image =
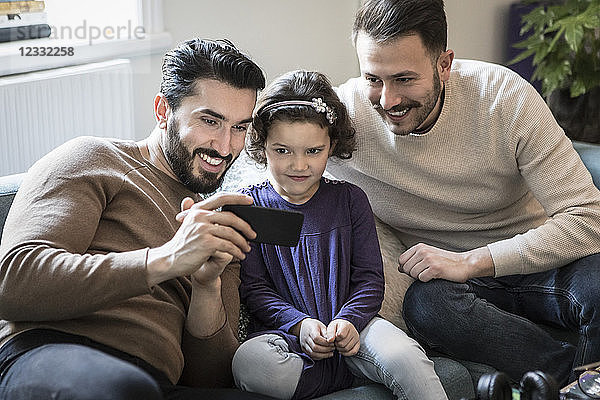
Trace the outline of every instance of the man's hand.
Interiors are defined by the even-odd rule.
[[[233,260],[233,255],[219,251],[216,251],[207,261],[194,272],[191,275],[193,281],[196,285],[194,286],[215,286],[218,282],[220,276],[228,264]]]
[[[464,282],[469,279],[476,277],[494,276],[494,267],[492,258],[487,247],[483,247],[469,251],[460,253],[445,250],[421,243],[413,246],[400,255],[398,271],[407,273],[414,278],[424,282],[434,279],[444,279],[456,282]]]
[[[327,337],[327,327],[319,320],[310,318],[306,318],[300,322],[299,339],[300,344],[305,353],[315,360],[325,359],[333,356],[333,352],[335,347],[333,342],[335,338],[333,337],[329,339]]]
[[[334,319],[327,327],[327,338],[333,338],[335,346],[341,355],[346,356],[353,356],[358,352],[360,345],[359,333],[351,322],[343,319]]]
[[[247,223],[232,213],[214,211],[225,204],[252,204],[252,199],[248,196],[236,193],[220,193],[194,205],[192,199],[185,199],[182,203],[182,212],[176,217],[182,223],[172,239],[160,247],[149,250],[147,266],[148,272],[148,282],[151,286],[175,277],[193,274],[197,283],[205,283],[209,284],[218,279],[223,269],[232,258],[243,259],[250,248],[247,239],[252,239],[257,235]]]

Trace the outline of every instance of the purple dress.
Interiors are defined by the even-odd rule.
[[[305,215],[299,242],[295,247],[289,247],[252,243],[250,252],[242,263],[240,293],[241,299],[248,309],[253,322],[250,327],[250,333],[277,333],[287,341],[291,350],[303,357],[304,369],[293,399],[311,398],[349,387],[352,383],[353,377],[341,355],[336,350],[333,357],[324,360],[314,361],[301,350],[297,336],[289,333],[290,328],[303,319],[309,317],[317,319],[327,325],[334,319],[344,319],[350,321],[360,333],[380,309],[384,292],[383,265],[373,215],[366,195],[360,188],[349,183],[321,178],[319,189],[310,200],[300,205],[290,203],[281,198],[268,181],[242,190],[253,197],[255,205],[260,206],[300,211]]]

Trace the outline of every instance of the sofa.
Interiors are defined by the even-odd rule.
[[[413,279],[397,272],[396,260],[400,250],[399,244],[392,230],[380,221],[377,221],[377,228],[383,256],[386,276],[386,294],[381,314],[401,328],[407,329],[400,314],[403,294]],[[435,355],[431,355],[435,368],[448,395],[449,399],[470,399],[475,398],[475,390],[479,378],[482,374],[494,372],[494,369],[486,365]],[[262,181],[266,176],[266,172],[259,169],[243,155],[234,165],[228,173],[221,190],[233,190],[254,183]],[[352,388],[321,397],[321,400],[346,400],[350,399],[379,400],[393,399],[392,393],[380,384],[364,383]],[[0,241],[6,217],[15,194],[25,174],[16,174],[0,177]],[[591,174],[596,186],[600,188],[600,145],[578,142],[572,143]],[[562,339],[572,341],[577,338],[571,333],[552,330],[553,335]]]

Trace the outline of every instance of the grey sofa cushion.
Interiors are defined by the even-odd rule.
[[[579,154],[582,160],[590,172],[592,176],[594,183],[596,187],[600,188],[600,145],[596,144],[580,142],[573,141],[573,145],[575,149]]]
[[[4,224],[9,210],[19,186],[22,181],[24,174],[17,174],[13,175],[9,175],[0,177],[0,238],[3,231]]]

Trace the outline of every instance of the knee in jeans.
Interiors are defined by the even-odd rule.
[[[287,343],[279,335],[268,334],[249,339],[240,346],[233,357],[232,368],[235,383],[242,390],[268,395],[279,398],[291,398],[294,393],[302,371],[303,365],[302,359],[294,353],[290,352]]]
[[[246,390],[247,383],[245,379],[249,376],[248,371],[255,370],[258,366],[258,357],[262,350],[267,351],[262,340],[260,340],[260,337],[255,337],[242,343],[236,351],[232,360],[232,371],[235,383],[240,388]]]
[[[125,376],[116,374],[109,378],[98,376],[98,380],[93,383],[84,381],[68,380],[61,382],[44,383],[34,382],[16,387],[8,387],[0,390],[0,399],[51,399],[88,400],[129,400],[133,399],[156,400],[162,400],[163,396],[159,387],[152,377],[142,370],[137,370],[133,373],[129,370]]]
[[[75,396],[74,399],[85,400],[102,399],[121,400],[136,399],[163,400],[162,392],[158,384],[151,375],[142,369],[125,361],[113,364],[113,370],[94,375],[94,383],[90,382],[86,385],[85,382],[78,382],[76,387],[71,388],[74,393],[83,393],[87,392],[85,396]],[[86,391],[82,390],[82,385],[86,386]]]
[[[105,397],[95,397],[97,398],[116,399],[123,400],[130,399],[163,400],[162,392],[159,386],[153,378],[143,370],[134,367],[135,369],[122,376],[113,378],[104,388],[103,392]]]
[[[376,342],[377,338],[373,338],[369,346],[359,350],[359,357],[373,362],[394,375],[394,371],[400,371],[405,374],[408,369],[413,369],[423,360],[429,361],[421,345],[415,340],[402,333],[402,334],[395,337],[388,336],[385,341]]]
[[[84,400],[97,400],[110,399],[121,400],[137,398],[152,400],[159,400],[163,397],[160,388],[153,378],[142,369],[128,362],[91,348],[82,345],[66,344],[49,344],[33,349],[19,357],[5,373],[3,382],[5,386],[0,399],[8,398],[13,399],[42,399],[46,398]]]
[[[413,325],[420,325],[435,320],[435,314],[440,311],[439,299],[445,295],[441,294],[445,290],[440,286],[444,286],[444,281],[436,279],[428,282],[424,282],[416,281],[410,286],[405,295],[403,303],[403,314],[405,321]]]

